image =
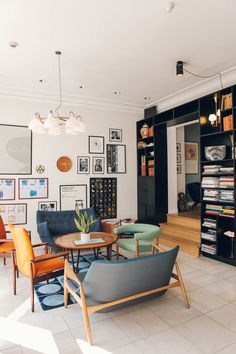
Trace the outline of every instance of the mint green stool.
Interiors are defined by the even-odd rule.
[[[152,246],[154,239],[158,245],[158,239],[160,235],[160,227],[155,225],[143,224],[137,224],[139,223],[135,224],[115,227],[113,231],[117,236],[116,246],[117,260],[119,257],[119,247],[128,251],[136,254],[136,257],[139,257],[139,254],[145,252],[152,252]],[[134,238],[123,238],[121,239],[119,235],[126,233],[134,233]]]

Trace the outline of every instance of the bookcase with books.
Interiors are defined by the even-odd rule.
[[[236,265],[235,219],[235,178],[236,138],[236,87],[233,86],[216,93],[204,97],[199,99],[201,142],[201,197],[202,201],[201,206],[201,251],[203,255],[231,264]]]

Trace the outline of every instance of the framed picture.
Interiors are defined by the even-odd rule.
[[[27,204],[25,203],[15,203],[13,204],[0,204],[0,214],[3,220],[4,225],[12,224],[17,225],[22,225],[27,223]]]
[[[110,128],[109,131],[109,141],[111,142],[115,141],[113,142],[122,142],[122,130],[120,129],[116,129]]]
[[[79,184],[77,185],[60,185],[60,210],[75,210],[76,208],[83,209],[87,208],[87,185],[83,184]]]
[[[89,174],[90,172],[90,157],[79,156],[78,158],[77,156],[77,173],[80,174]]]
[[[178,143],[176,145],[176,150],[177,152],[181,152],[181,145],[182,144]]]
[[[104,174],[104,172],[105,158],[103,157],[93,157],[92,164],[92,173],[95,174]]]
[[[177,163],[181,163],[181,154],[177,154]]]
[[[104,154],[104,137],[100,136],[89,136],[89,153],[92,154]]]
[[[38,210],[43,211],[57,211],[57,202],[55,201],[45,201],[43,202],[39,202],[38,205]]]
[[[126,173],[126,146],[124,145],[107,144],[107,173],[109,174],[113,174]]]
[[[5,178],[0,178],[0,201],[3,200],[14,200],[15,198],[15,179],[8,179],[10,178],[3,179]]]
[[[117,178],[90,178],[90,207],[93,207],[95,210],[97,215],[102,219],[108,219],[117,217]]]
[[[30,175],[32,172],[32,132],[25,126],[12,125],[8,125],[0,124],[0,137],[1,135],[0,144],[0,149],[1,153],[0,156],[0,174],[9,175],[15,175],[13,174],[22,175]]]
[[[181,174],[181,165],[177,165],[177,174]]]
[[[44,199],[48,198],[48,178],[19,178],[19,199]]]
[[[199,157],[198,148],[198,143],[194,142],[185,142],[185,173],[188,174],[198,174],[198,170],[199,160],[198,155]]]

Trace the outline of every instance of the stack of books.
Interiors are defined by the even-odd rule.
[[[204,218],[202,226],[209,228],[216,229],[216,220],[215,220],[208,218]]]
[[[225,131],[232,130],[233,128],[233,122],[232,113],[231,115],[225,116],[223,119],[223,130]]]
[[[148,175],[150,176],[154,176],[154,159],[150,159],[148,162]]]
[[[206,204],[206,206],[205,213],[211,215],[218,215],[222,213],[222,207],[223,206],[219,205]]]
[[[221,190],[219,193],[219,201],[226,202],[234,202],[234,190]]]
[[[219,182],[219,187],[222,188],[234,188],[234,177],[232,176],[222,176],[224,177],[220,177]]]
[[[223,206],[222,211],[222,215],[225,216],[229,217],[234,218],[235,213],[234,208],[235,207],[229,206]]]
[[[146,176],[146,157],[147,156],[143,155],[141,157],[141,176]]]
[[[216,245],[212,245],[202,244],[201,246],[201,250],[204,252],[214,255],[216,254]]]
[[[217,177],[203,177],[202,180],[202,188],[215,188],[219,187],[219,178]]]
[[[219,201],[219,190],[215,189],[204,189],[204,191],[203,200],[208,201]]]
[[[209,240],[215,242],[216,240],[216,230],[207,230],[206,232],[202,232],[201,234],[201,238],[204,239]]]
[[[204,169],[203,174],[215,174],[220,172],[220,167],[221,169],[222,165],[204,165],[203,168]]]
[[[227,173],[225,174],[230,173],[234,173],[234,167],[220,167],[220,173]]]

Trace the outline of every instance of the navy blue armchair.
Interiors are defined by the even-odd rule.
[[[76,218],[76,214],[75,210],[67,210],[65,211],[37,211],[36,217],[37,223],[37,230],[39,235],[42,242],[47,242],[50,247],[55,246],[55,239],[60,236],[70,233],[79,232],[75,224],[74,219]],[[96,218],[95,210],[92,208],[88,208],[80,211],[83,213],[86,209],[86,211],[89,216],[92,215],[94,219],[96,219],[90,230],[92,232],[97,232],[101,231],[101,223],[100,218]]]

